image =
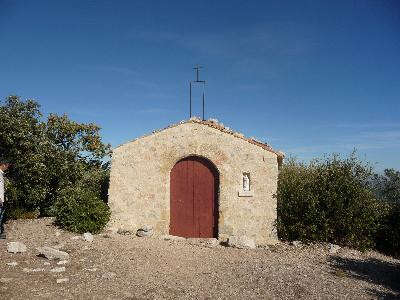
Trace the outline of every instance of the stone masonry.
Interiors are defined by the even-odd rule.
[[[169,212],[170,200],[170,172],[174,165],[181,159],[192,155],[206,158],[214,164],[219,173],[219,204],[218,239],[225,242],[229,236],[244,236],[254,239],[257,245],[273,244],[277,242],[275,223],[277,214],[275,193],[277,188],[278,165],[282,162],[283,154],[275,151],[267,145],[252,139],[245,138],[242,134],[234,132],[216,121],[202,121],[198,119],[192,118],[122,145],[113,150],[109,194],[109,203],[112,213],[111,220],[109,224],[110,229],[135,231],[144,226],[152,226],[155,235],[164,235],[169,233],[170,216]],[[243,173],[250,174],[250,179],[251,191],[242,193]]]

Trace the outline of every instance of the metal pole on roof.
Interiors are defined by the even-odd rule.
[[[192,116],[192,83],[190,80],[190,119]]]
[[[205,82],[203,88],[202,103],[202,107],[203,111],[202,118],[203,122],[205,119]]]
[[[196,80],[192,81],[190,81],[190,119],[192,116],[192,83],[199,83],[203,85],[202,102],[202,119],[205,120],[205,87],[206,81],[204,80],[199,80],[199,72],[203,67],[199,65],[196,65],[193,69],[195,70],[196,74]]]

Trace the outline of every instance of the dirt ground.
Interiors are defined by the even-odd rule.
[[[219,246],[212,248],[190,244],[184,241],[165,241],[158,238],[139,238],[132,235],[108,234],[95,235],[93,243],[87,242],[82,239],[70,239],[76,235],[58,229],[52,225],[52,219],[10,221],[6,224],[7,240],[0,240],[0,299],[184,299],[224,299],[228,298],[287,299],[370,299],[381,298],[400,299],[400,261],[375,252],[360,253],[354,250],[342,248],[335,254],[330,254],[326,245],[316,245],[295,247],[284,243],[266,249],[242,250]],[[51,261],[38,256],[36,247],[61,245],[61,249],[70,253],[70,260],[64,265],[57,265],[57,261]],[[7,253],[7,242],[22,241],[27,247],[26,253]],[[65,271],[56,273],[49,270],[65,266]],[[61,283],[57,283],[57,279],[66,279]]]

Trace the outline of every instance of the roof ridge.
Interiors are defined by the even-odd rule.
[[[247,138],[241,133],[233,130],[229,127],[224,126],[224,124],[220,122],[216,119],[201,120],[201,118],[193,117],[187,120],[183,120],[177,123],[169,125],[166,127],[160,129],[154,130],[150,133],[136,138],[132,140],[122,144],[114,148],[118,148],[124,145],[135,141],[155,134],[168,129],[187,123],[195,123],[205,125],[221,131],[222,132],[233,135],[234,137],[239,138],[264,149],[270,152],[274,153],[279,157],[284,157],[285,155],[283,152],[274,150],[271,146],[254,138],[255,137]]]

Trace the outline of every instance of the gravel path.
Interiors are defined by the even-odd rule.
[[[138,238],[131,235],[107,234],[94,235],[94,241],[90,243],[80,239],[70,239],[76,235],[60,230],[53,226],[50,218],[36,220],[25,220],[11,221],[6,224],[7,240],[0,240],[0,299],[182,299],[228,298],[287,299],[372,299],[385,297],[395,299],[400,297],[400,261],[374,252],[361,253],[354,250],[342,248],[335,254],[330,254],[326,245],[317,245],[296,247],[283,243],[268,249],[242,250],[219,246],[212,248],[190,244],[184,241],[166,241],[155,238]],[[62,250],[67,251],[70,255],[70,260],[64,265],[37,256],[36,246],[58,246]],[[7,253],[7,244],[11,241],[21,241],[28,247],[26,253]],[[64,272],[49,272],[52,268],[66,267]]]

